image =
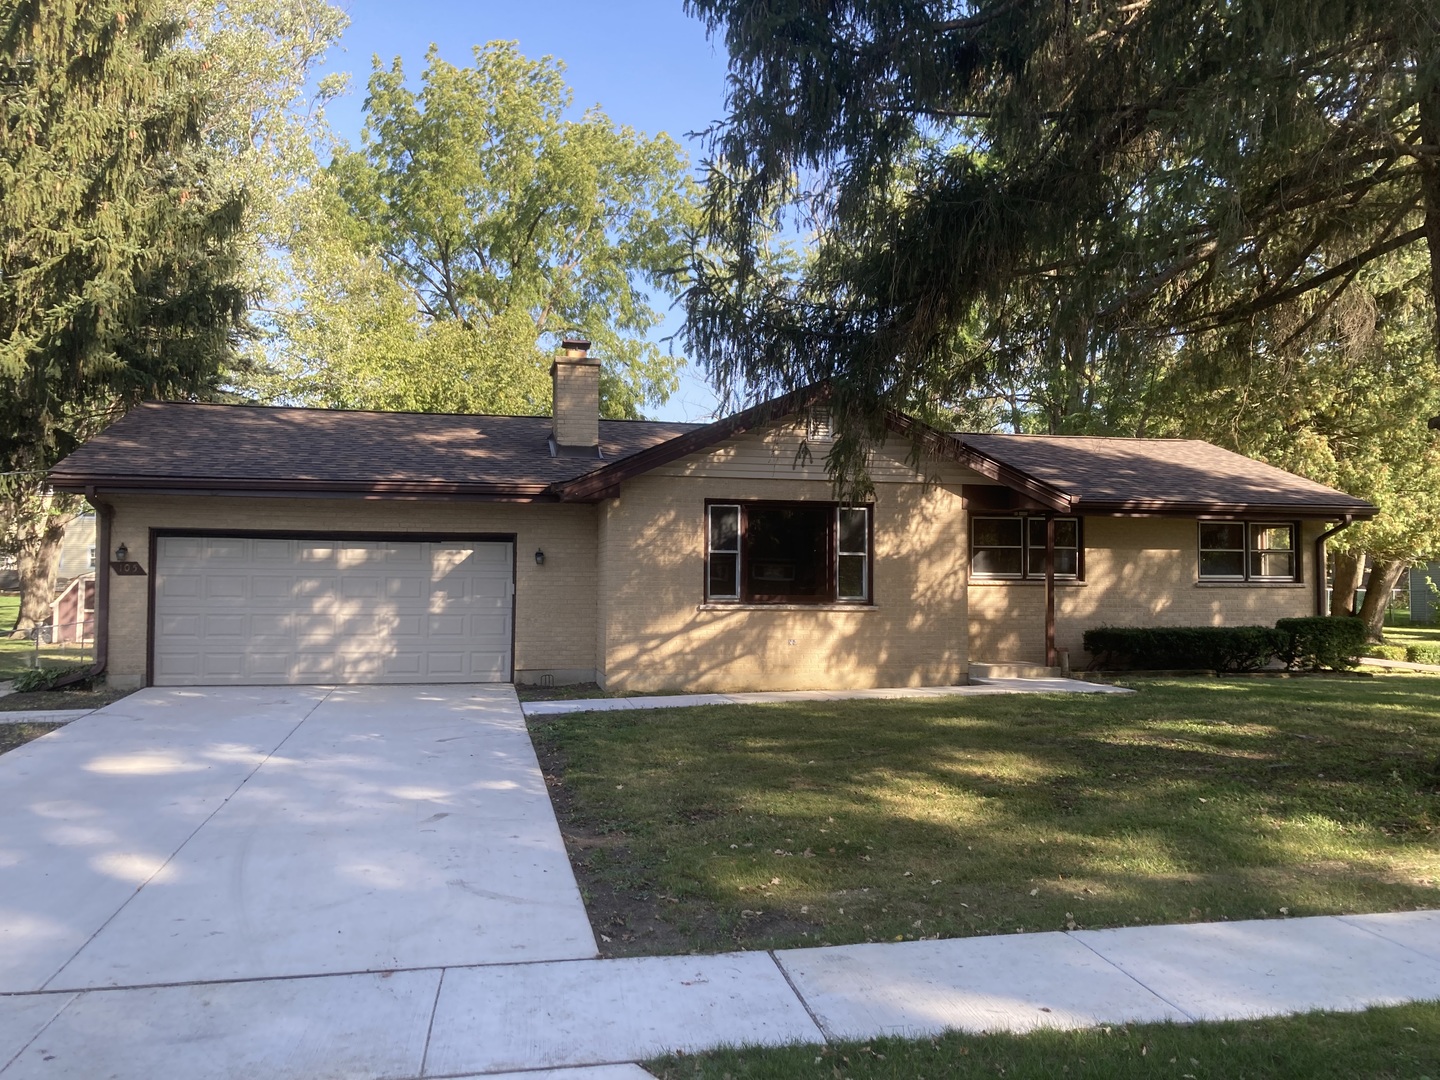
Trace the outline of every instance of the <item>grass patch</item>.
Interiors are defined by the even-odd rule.
[[[1042,1031],[1019,1036],[951,1034],[924,1040],[879,1039],[861,1043],[713,1052],[701,1055],[664,1057],[645,1066],[661,1080],[792,1080],[796,1078],[850,1078],[854,1080],[916,1080],[999,1076],[1012,1080],[1123,1080],[1172,1076],[1178,1080],[1337,1080],[1440,1077],[1440,1004],[1424,1003],[1370,1009],[1359,1013],[1319,1013],[1252,1021],[1134,1025],[1065,1032]]]
[[[64,724],[46,723],[0,723],[0,755],[59,728]]]
[[[1440,626],[1424,625],[1392,625],[1388,624],[1383,627],[1383,636],[1386,644],[1410,645],[1425,644],[1440,645]]]
[[[1440,905],[1440,678],[1136,680],[1137,695],[1006,696],[896,701],[849,701],[572,714],[531,721],[578,874],[606,954],[783,947],[1089,927],[1407,909]]]
[[[28,639],[12,640],[8,636],[16,621],[19,611],[19,597],[13,596],[0,596],[0,681],[7,681],[32,666],[32,658],[37,654],[34,642]],[[38,650],[41,663],[46,666],[66,666],[84,662],[90,658],[93,650],[42,644]]]

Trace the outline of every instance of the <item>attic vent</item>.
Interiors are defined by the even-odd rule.
[[[828,407],[813,407],[808,411],[807,420],[807,438],[813,440],[829,440],[833,438],[833,433],[831,413]]]

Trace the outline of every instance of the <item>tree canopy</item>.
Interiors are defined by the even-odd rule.
[[[313,195],[323,225],[292,243],[298,290],[284,315],[278,352],[286,397],[336,406],[459,411],[544,412],[549,408],[549,348],[566,329],[583,330],[603,360],[602,401],[607,416],[633,416],[672,393],[679,361],[647,337],[662,320],[650,293],[677,293],[694,198],[685,159],[675,141],[615,126],[597,107],[570,119],[571,96],[558,61],[526,59],[511,42],[476,47],[473,67],[451,66],[431,48],[419,89],[409,87],[399,59],[386,69],[376,62],[365,103],[366,121],[360,149],[339,151]]]
[[[1014,362],[1017,339],[1062,375],[1105,361],[1106,409],[1146,393],[1154,364],[1179,356],[1196,367],[1252,334],[1267,313],[1305,298],[1319,321],[1369,265],[1412,246],[1429,249],[1432,328],[1440,263],[1440,17],[1429,0],[1157,0],[1074,4],[1056,0],[860,0],[820,6],[797,0],[689,0],[688,6],[730,50],[732,76],[728,118],[712,135],[703,254],[687,299],[689,346],[723,387],[770,391],[825,379],[832,384],[839,435],[831,461],[841,475],[858,474],[885,409],[955,402]],[[815,254],[800,277],[767,274],[760,248],[781,219],[815,235]],[[1213,348],[1184,348],[1205,337]]]

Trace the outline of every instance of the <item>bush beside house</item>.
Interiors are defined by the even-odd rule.
[[[1230,672],[1259,671],[1278,659],[1288,668],[1311,671],[1350,669],[1358,664],[1365,641],[1364,623],[1359,618],[1308,617],[1280,619],[1273,628],[1264,626],[1126,627],[1102,627],[1085,631],[1084,647],[1095,659],[1091,667],[1136,670],[1182,670],[1197,669]]]

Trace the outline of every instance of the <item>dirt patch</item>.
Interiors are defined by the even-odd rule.
[[[604,690],[595,682],[551,686],[545,686],[537,684],[523,684],[517,683],[515,687],[519,701],[584,700],[608,697]]]
[[[59,728],[64,724],[44,723],[0,723],[0,755]]]
[[[127,697],[134,691],[118,690],[102,686],[92,690],[72,690],[66,689],[13,693],[0,698],[0,712],[84,709],[98,709]]]

